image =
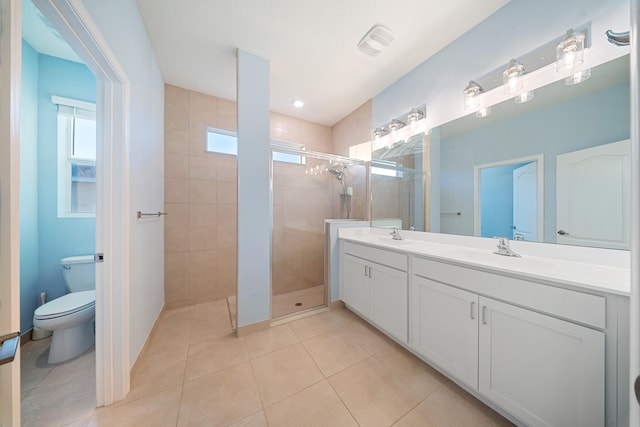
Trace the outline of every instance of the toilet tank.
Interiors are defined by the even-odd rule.
[[[76,292],[96,289],[95,288],[95,263],[93,255],[86,255],[80,256],[67,257],[60,260],[60,264],[62,268],[64,281],[67,288],[70,292]]]

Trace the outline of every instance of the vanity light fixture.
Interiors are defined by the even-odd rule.
[[[569,76],[565,78],[565,85],[575,85],[583,82],[587,80],[591,77],[591,70],[589,69],[585,69]]]
[[[391,133],[395,132],[400,129],[404,128],[406,125],[405,123],[397,119],[393,119],[389,125],[388,127]]]
[[[507,66],[507,68],[503,72],[503,81],[504,93],[510,95],[514,95],[523,88],[524,84],[524,66],[519,62],[515,59],[512,59]]]
[[[397,119],[393,119],[389,125],[388,126],[389,131],[391,135],[391,138],[389,142],[389,147],[394,142],[399,139],[398,135],[398,131],[406,126],[406,123],[403,122]]]
[[[522,92],[514,98],[515,102],[515,103],[520,104],[525,103],[531,100],[535,97],[534,91],[532,90],[530,91]]]
[[[590,78],[591,74],[590,69],[576,71],[584,62],[585,38],[585,34],[580,32],[576,33],[573,29],[569,29],[561,42],[556,47],[556,68],[557,72],[571,74],[565,80],[565,85],[573,85],[578,84]]]
[[[480,96],[483,92],[483,88],[473,80],[470,80],[468,84],[463,91],[465,102],[465,109],[470,111],[474,111],[480,107]]]
[[[556,47],[556,66],[557,72],[571,72],[573,71],[584,62],[584,47],[585,35],[582,33],[576,33],[573,29],[569,29],[561,42]]]
[[[425,117],[425,113],[421,110],[416,108],[413,108],[407,116],[406,121],[407,119],[407,125],[413,127],[417,124],[417,122]]]
[[[476,117],[480,118],[484,118],[492,114],[492,110],[490,106],[487,107],[483,107],[476,111]]]
[[[373,136],[376,141],[385,136],[389,133],[389,131],[383,128],[376,128],[373,132]]]

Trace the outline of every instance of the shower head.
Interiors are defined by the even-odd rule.
[[[328,169],[328,173],[329,172],[334,175],[335,175],[338,180],[341,181],[342,181],[344,174],[344,173],[334,168],[332,168]]]

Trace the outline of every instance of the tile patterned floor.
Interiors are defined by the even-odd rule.
[[[334,309],[240,338],[233,336],[226,300],[207,303],[163,312],[156,327],[156,331],[132,375],[132,390],[126,399],[108,407],[94,409],[94,352],[83,355],[71,363],[53,367],[46,365],[46,342],[29,343],[23,347],[23,426],[30,426],[241,426],[482,426],[505,426],[511,424],[413,356],[346,309]]]

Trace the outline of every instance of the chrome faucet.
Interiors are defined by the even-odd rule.
[[[492,253],[505,256],[516,257],[521,257],[521,255],[515,252],[510,248],[508,239],[504,237],[494,237],[499,240],[498,241],[497,250]]]
[[[403,240],[405,239],[401,236],[397,227],[393,227],[391,233],[390,231],[390,236],[391,234],[393,240]]]

